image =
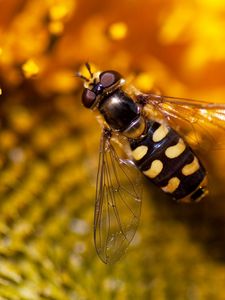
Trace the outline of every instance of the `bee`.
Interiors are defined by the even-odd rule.
[[[126,85],[126,81],[121,74],[114,70],[92,73],[89,63],[85,63],[91,78],[86,77],[79,73],[76,75],[84,80],[84,88],[82,94],[82,102],[85,107],[94,111],[101,117],[103,130],[101,135],[99,159],[97,178],[94,220],[94,239],[96,250],[101,260],[105,263],[113,263],[119,260],[123,255],[134,236],[137,229],[140,217],[142,197],[140,178],[141,173],[173,199],[178,202],[198,202],[208,194],[207,177],[207,172],[197,153],[203,151],[220,148],[225,138],[225,105],[159,95],[151,93],[147,94],[142,93],[130,85]]]

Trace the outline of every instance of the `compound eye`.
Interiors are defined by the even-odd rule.
[[[111,71],[105,71],[100,74],[100,82],[104,88],[107,88],[113,85],[121,79],[122,77],[118,72],[111,70],[113,71],[109,70]]]
[[[85,88],[83,91],[82,96],[82,101],[83,105],[87,108],[90,108],[94,103],[96,99],[96,94],[92,91],[89,89]]]

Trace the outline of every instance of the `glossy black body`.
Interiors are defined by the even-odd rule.
[[[121,132],[125,131],[140,115],[140,110],[138,105],[131,99],[129,95],[125,93],[122,89],[118,89],[112,93],[106,95],[101,101],[99,105],[99,111],[104,117],[108,125],[114,130]]]

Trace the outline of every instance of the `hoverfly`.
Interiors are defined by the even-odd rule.
[[[84,89],[82,95],[82,103],[86,108],[96,111],[101,118],[103,127],[100,145],[99,163],[97,177],[94,223],[94,239],[96,250],[101,260],[105,263],[114,263],[122,256],[133,238],[139,222],[141,207],[141,191],[139,179],[141,172],[152,182],[175,200],[179,202],[197,202],[207,195],[207,172],[196,153],[192,149],[197,148],[200,152],[218,148],[225,138],[225,104],[217,104],[152,94],[145,94],[126,84],[125,80],[117,71],[111,70],[100,72],[92,73],[90,65],[86,64],[91,78],[88,78],[79,73],[76,75],[84,80]]]

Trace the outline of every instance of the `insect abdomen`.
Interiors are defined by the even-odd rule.
[[[147,177],[155,184],[163,190],[164,192],[169,194],[176,200],[184,199],[190,201],[197,201],[204,197],[206,193],[205,187],[203,183],[206,179],[206,172],[203,166],[192,150],[173,129],[159,123],[148,121],[147,128],[148,131],[144,138],[138,139],[134,139],[130,141],[131,148],[134,161],[137,166],[143,173]]]

